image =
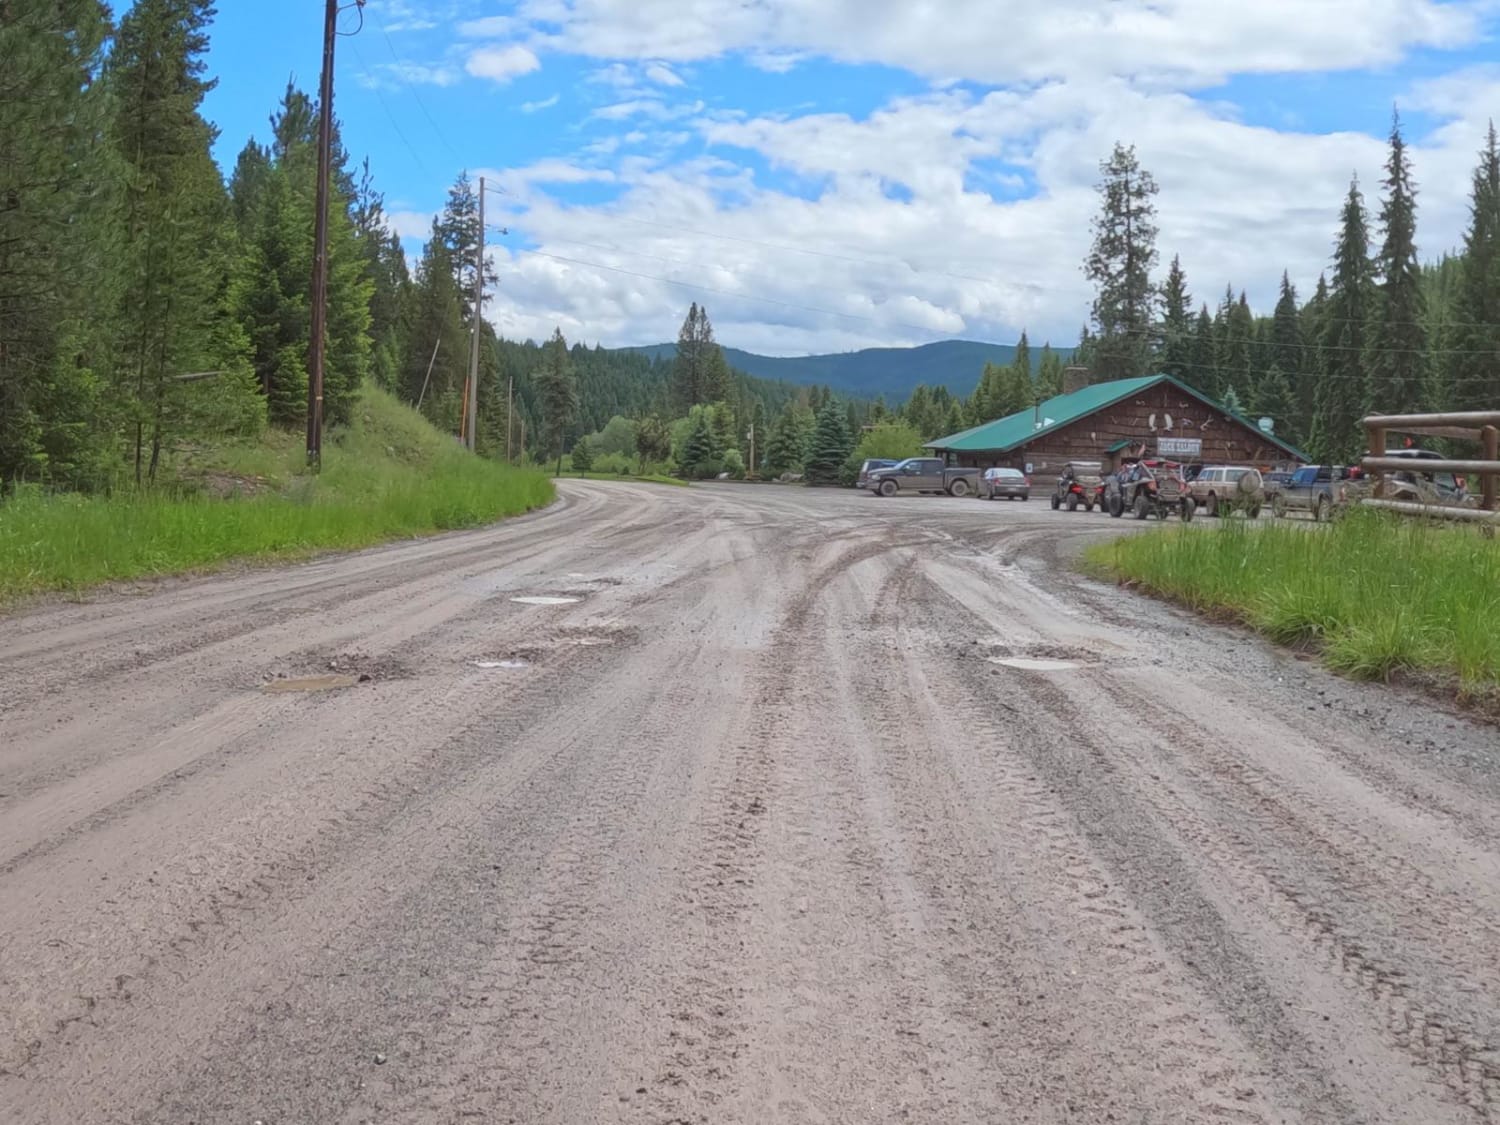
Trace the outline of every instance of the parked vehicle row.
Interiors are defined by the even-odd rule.
[[[1128,463],[1114,473],[1102,475],[1097,462],[1069,462],[1061,469],[1049,497],[1052,510],[1104,512],[1117,519],[1129,512],[1138,519],[1176,515],[1188,522],[1200,511],[1208,517],[1244,516],[1256,520],[1267,505],[1279,518],[1303,511],[1319,521],[1331,518],[1370,494],[1375,484],[1358,466],[1312,465],[1289,472],[1262,472],[1252,465],[1185,465],[1169,459],[1148,458]],[[987,499],[1029,500],[1033,479],[1017,468],[995,467],[984,469],[948,466],[943,458],[911,458],[897,462],[870,458],[861,464],[856,485],[884,498],[901,494],[971,496]],[[1441,456],[1422,449],[1390,452],[1389,456],[1411,458],[1413,470],[1386,474],[1388,498],[1432,505],[1476,506],[1478,499],[1468,493],[1464,479],[1451,473],[1421,472],[1420,461]]]

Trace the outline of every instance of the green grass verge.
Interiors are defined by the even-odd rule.
[[[1243,621],[1281,644],[1318,648],[1328,666],[1358,678],[1386,680],[1403,669],[1457,678],[1462,694],[1494,694],[1500,680],[1500,542],[1482,538],[1475,529],[1428,525],[1371,512],[1355,512],[1327,529],[1283,522],[1227,521],[1211,529],[1182,527],[1124,538],[1095,546],[1086,554],[1086,565],[1198,610]]]
[[[603,472],[591,472],[583,473],[565,470],[560,476],[564,479],[581,479],[597,481],[643,482],[683,487],[689,487],[690,482],[682,479],[658,474],[634,474],[628,475]]]
[[[370,388],[361,395],[352,427],[328,434],[321,475],[304,473],[301,435],[272,432],[252,444],[185,454],[174,468],[177,486],[152,493],[102,497],[22,495],[0,505],[0,603],[37,593],[79,590],[108,581],[210,569],[232,560],[286,560],[322,550],[364,547],[382,541],[481,525],[545,505],[556,493],[546,475],[473,457],[389,395]]]

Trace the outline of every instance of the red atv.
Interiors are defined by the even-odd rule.
[[[1091,513],[1096,505],[1103,507],[1104,484],[1100,477],[1097,464],[1070,462],[1064,466],[1051,497],[1051,508],[1055,511],[1064,506],[1070,513],[1081,507]]]

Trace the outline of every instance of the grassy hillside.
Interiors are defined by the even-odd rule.
[[[382,541],[480,525],[541,506],[552,500],[554,488],[546,476],[473,457],[407,407],[377,389],[362,390],[351,427],[326,434],[323,473],[314,477],[305,473],[302,435],[272,430],[253,443],[222,448],[186,450],[177,457],[169,484],[148,495],[49,496],[27,491],[0,505],[0,603],[38,592],[81,589],[107,581],[215,568],[231,560],[286,560],[333,548],[356,548]]]
[[[1007,365],[1015,360],[1015,347],[951,339],[911,348],[876,348],[846,353],[789,357],[762,356],[725,346],[724,352],[732,367],[757,377],[803,385],[827,385],[842,394],[871,399],[882,394],[892,403],[904,401],[917,385],[945,386],[955,394],[967,396],[974,390],[986,362]],[[676,345],[668,343],[628,349],[650,355],[653,359],[672,358]],[[1040,360],[1040,346],[1031,350],[1033,366]]]

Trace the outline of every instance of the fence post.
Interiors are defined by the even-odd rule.
[[[1366,423],[1367,445],[1371,456],[1384,457],[1387,452],[1387,432],[1384,426],[1374,425]],[[1374,499],[1384,499],[1386,476],[1384,472],[1376,472],[1373,495]]]
[[[1492,462],[1500,461],[1500,429],[1492,424],[1481,429],[1481,438],[1483,449],[1483,459]],[[1481,476],[1482,508],[1487,511],[1495,511],[1497,507],[1497,485],[1500,485],[1500,480],[1493,472]],[[1494,465],[1495,469],[1500,470],[1500,465]]]

